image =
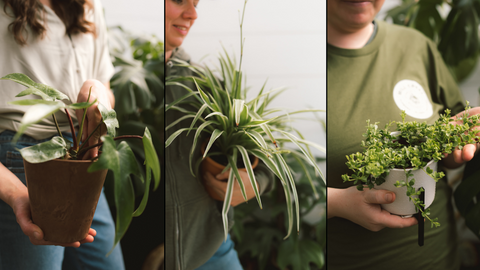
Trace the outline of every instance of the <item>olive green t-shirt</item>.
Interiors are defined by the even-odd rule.
[[[340,188],[350,187],[353,183],[342,183],[341,175],[350,172],[345,164],[347,155],[362,151],[361,143],[368,119],[372,122],[380,122],[379,128],[392,120],[401,120],[401,109],[407,112],[407,121],[415,121],[433,123],[446,108],[450,108],[454,114],[464,110],[463,98],[455,82],[444,63],[434,43],[417,31],[404,27],[388,24],[382,21],[376,21],[379,27],[374,40],[361,49],[342,49],[328,44],[327,70],[328,68],[327,113],[327,160],[327,182],[329,187]],[[437,183],[436,197],[431,207],[431,217],[439,217],[440,227],[431,229],[427,221],[425,228],[425,246],[419,247],[417,243],[417,226],[403,229],[392,229],[386,228],[378,232],[372,232],[354,223],[342,218],[332,218],[328,220],[327,251],[327,268],[331,270],[357,269],[437,269],[451,270],[460,267],[457,253],[457,241],[451,199],[451,190],[443,179]]]

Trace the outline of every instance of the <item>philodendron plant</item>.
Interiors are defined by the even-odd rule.
[[[284,129],[292,114],[307,112],[318,112],[323,110],[308,109],[272,116],[275,113],[284,112],[286,109],[269,109],[268,105],[283,89],[278,89],[264,92],[265,84],[256,97],[249,101],[245,100],[247,88],[242,85],[241,59],[237,70],[235,60],[230,58],[225,51],[225,56],[220,56],[220,80],[209,67],[201,68],[178,60],[176,64],[193,70],[199,77],[171,77],[167,78],[166,86],[181,86],[188,91],[186,95],[165,106],[167,110],[177,110],[186,114],[167,126],[166,130],[174,128],[176,124],[187,119],[192,119],[190,127],[176,130],[166,141],[165,147],[169,146],[181,133],[195,132],[191,148],[189,161],[191,173],[195,175],[193,155],[202,133],[209,137],[203,157],[224,155],[228,158],[228,164],[224,170],[231,169],[229,174],[226,194],[222,211],[223,224],[226,238],[228,233],[227,211],[229,211],[235,178],[239,185],[243,196],[247,200],[245,186],[241,179],[237,165],[237,160],[241,159],[246,170],[260,208],[262,208],[259,190],[255,179],[255,175],[251,165],[250,156],[256,156],[280,179],[285,193],[288,210],[288,231],[286,238],[290,235],[293,225],[293,213],[292,194],[295,205],[297,232],[300,224],[298,198],[293,175],[282,154],[289,153],[305,163],[310,164],[315,168],[316,172],[323,176],[311,152],[309,147],[314,147],[322,151],[326,151],[323,147],[305,140],[301,133],[297,131],[298,137]],[[293,143],[299,150],[279,149],[279,142]],[[192,89],[181,82],[192,79],[197,89]],[[213,144],[220,150],[215,152],[211,151]],[[315,190],[314,184],[309,176],[311,187]],[[243,42],[241,42],[241,51],[243,56]],[[243,19],[242,15],[240,25],[242,30]]]
[[[98,108],[103,119],[91,134],[86,134],[86,140],[81,141],[84,122],[87,108],[95,104],[98,100],[89,101],[90,95],[87,102],[66,104],[69,99],[65,94],[49,86],[35,82],[25,75],[18,73],[13,73],[0,78],[0,80],[10,80],[29,88],[16,95],[22,97],[28,95],[36,95],[42,99],[26,99],[9,102],[10,104],[31,106],[24,115],[12,143],[15,143],[28,127],[39,122],[44,118],[52,117],[56,125],[58,136],[54,136],[51,140],[29,147],[24,148],[19,150],[23,158],[30,163],[41,163],[56,159],[62,159],[81,160],[85,153],[92,148],[101,146],[101,153],[89,167],[88,172],[92,172],[105,169],[112,171],[115,179],[114,194],[117,213],[116,218],[116,231],[114,246],[118,243],[126,231],[133,216],[139,216],[145,208],[148,198],[149,188],[153,173],[154,189],[158,187],[160,179],[160,167],[158,158],[154,148],[149,130],[145,129],[144,136],[125,136],[115,137],[115,128],[119,128],[115,111],[106,109],[100,102]],[[117,145],[114,141],[121,139],[142,139],[145,155],[146,181],[143,177],[143,169],[138,166],[134,155],[127,143],[123,141]],[[146,189],[141,202],[135,211],[134,204],[135,199],[133,187],[130,178],[130,174],[134,174],[146,182]],[[69,120],[73,142],[64,138],[58,125],[55,115],[60,109],[65,112]],[[77,135],[68,109],[84,109],[84,113],[80,123],[79,133]],[[86,146],[89,139],[104,123],[108,134],[101,137],[102,143]]]
[[[436,181],[444,177],[444,172],[437,172],[426,166],[432,160],[436,162],[442,160],[446,154],[450,154],[456,149],[463,149],[464,145],[478,142],[477,131],[472,128],[480,126],[479,115],[468,115],[469,108],[468,101],[465,113],[455,120],[451,118],[448,108],[442,116],[431,125],[414,121],[409,122],[405,121],[406,113],[402,111],[402,122],[393,121],[387,124],[384,129],[379,129],[377,123],[371,124],[367,119],[367,131],[363,136],[367,139],[361,143],[365,151],[349,155],[346,164],[353,173],[342,175],[343,182],[353,181],[359,190],[363,190],[364,186],[371,188],[384,182],[391,169],[404,169],[407,181],[397,181],[395,186],[408,188],[406,194],[409,198],[421,212],[423,217],[431,221],[431,226],[440,226],[437,218],[433,219],[429,217],[430,209],[421,210],[426,205],[417,197],[425,190],[421,189],[417,190],[412,186],[416,183],[411,171],[418,170],[423,170]],[[395,123],[399,134],[393,134],[388,128]]]

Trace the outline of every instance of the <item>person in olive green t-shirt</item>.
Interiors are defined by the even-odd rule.
[[[361,151],[362,134],[366,131],[366,119],[379,123],[381,128],[391,120],[401,120],[400,111],[405,110],[408,121],[433,123],[447,107],[454,113],[460,113],[464,107],[462,95],[432,41],[415,30],[378,21],[372,22],[385,0],[368,2],[351,2],[328,0],[328,51],[327,66],[328,70],[327,153],[328,214],[327,257],[327,268],[331,270],[346,269],[458,269],[460,265],[457,253],[457,240],[451,200],[451,190],[444,178],[437,183],[435,202],[431,205],[432,217],[438,217],[441,227],[431,229],[429,225],[425,226],[425,246],[419,247],[417,243],[417,222],[415,218],[402,218],[382,210],[380,204],[391,203],[395,200],[395,193],[384,190],[369,190],[359,191],[350,183],[343,183],[341,175],[349,172],[345,164],[347,155]],[[448,168],[454,168],[471,159],[476,151],[476,145],[468,145],[463,151],[457,150],[439,165]],[[470,113],[480,113],[480,108],[474,108]]]

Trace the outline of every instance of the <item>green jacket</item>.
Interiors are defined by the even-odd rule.
[[[224,240],[224,236],[221,211],[223,203],[212,199],[206,192],[198,172],[194,177],[190,172],[189,165],[189,154],[194,134],[190,133],[187,137],[182,132],[165,151],[166,195],[166,248],[165,269],[194,269],[205,263],[216,251]],[[255,170],[256,178],[262,191],[271,189],[274,177],[264,164],[259,164]],[[193,76],[192,71],[187,68],[175,66],[171,60],[167,62],[166,77],[173,76]],[[168,104],[189,92],[179,86],[166,86],[166,103]],[[169,109],[166,113],[166,126],[183,116],[181,112]],[[179,122],[176,126],[166,131],[166,139],[178,129],[188,127],[192,119]],[[190,57],[180,48],[173,53],[171,59],[179,59],[190,62]],[[233,224],[233,207],[228,214],[230,229]],[[199,160],[201,156],[198,144],[193,160]],[[193,82],[184,82],[189,88],[195,89]]]

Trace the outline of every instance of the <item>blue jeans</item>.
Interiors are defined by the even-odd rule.
[[[104,194],[102,191],[91,226],[98,232],[93,243],[83,244],[79,248],[52,246],[38,246],[31,244],[28,237],[25,235],[16,221],[16,218],[11,207],[0,199],[0,270],[24,270],[37,269],[46,270],[75,269],[124,270],[124,265],[120,245],[106,258],[106,254],[110,251],[113,243],[115,228],[112,217]],[[0,162],[17,176],[24,184],[26,183],[22,157],[15,147],[21,149],[21,148],[37,144],[47,140],[37,140],[25,135],[20,138],[15,146],[10,143],[15,133],[11,131],[5,131],[0,134]],[[63,134],[65,138],[73,141],[72,138]]]
[[[230,233],[225,241],[222,244],[212,257],[204,264],[195,270],[221,270],[225,269],[232,270],[241,270],[243,269],[240,263],[237,253],[234,248],[234,244],[230,237]]]

